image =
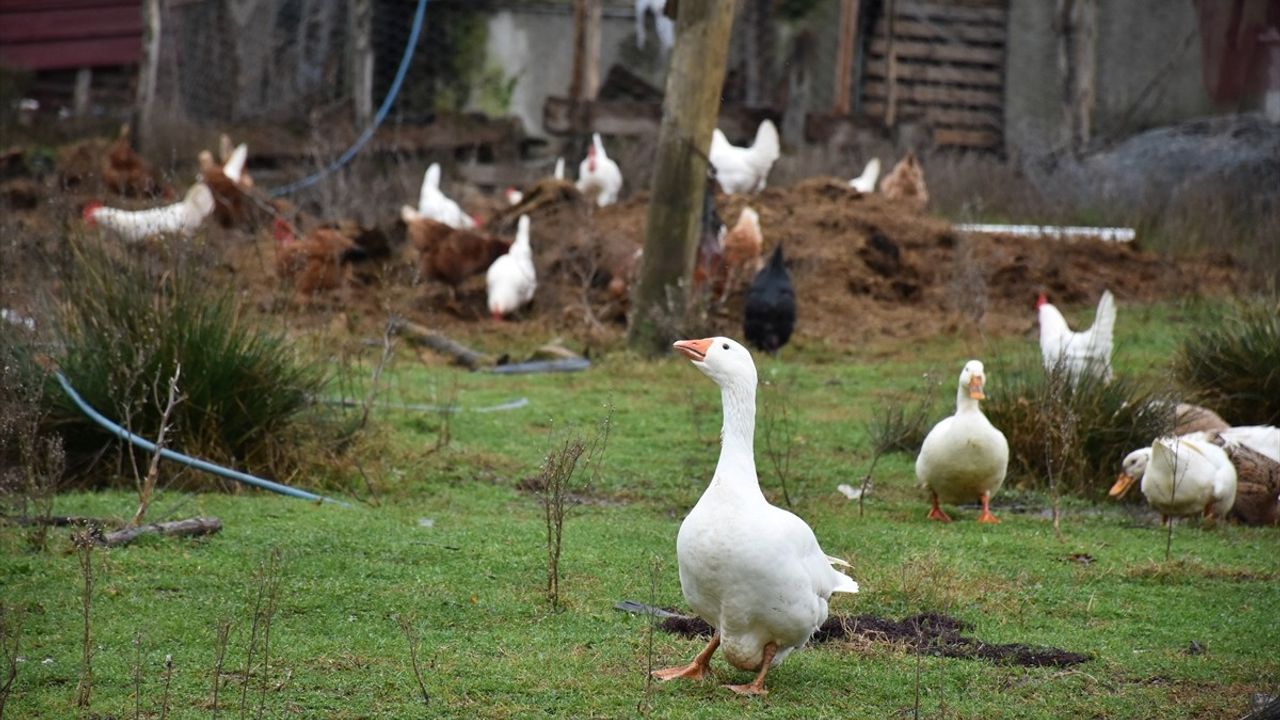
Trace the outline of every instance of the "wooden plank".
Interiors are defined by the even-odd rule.
[[[130,7],[109,7],[72,10],[34,11],[2,15],[4,21],[0,23],[0,43],[31,43],[52,40],[107,37],[142,33],[142,21],[138,6]]]
[[[896,0],[886,0],[887,4],[885,11],[889,18],[885,42],[887,63],[886,81],[887,107],[884,116],[885,125],[891,128],[895,126],[897,119],[897,107],[899,99],[898,85],[899,43],[895,30],[896,24],[895,18]]]
[[[981,148],[999,148],[1003,142],[1003,137],[1001,133],[989,130],[960,129],[952,128],[933,128],[933,142],[940,146],[957,146]]]
[[[897,74],[899,81],[916,82],[924,82],[987,87],[1002,89],[1004,84],[1002,71],[979,67],[942,65],[899,61],[897,65]],[[887,78],[887,62],[882,58],[874,58],[866,63],[865,75],[871,78],[883,79]]]
[[[926,18],[933,20],[1005,26],[1007,19],[1007,10],[1002,6],[995,5],[988,7],[945,5],[941,3],[919,2],[900,2],[896,9],[896,17],[903,20]]]
[[[100,38],[90,38],[21,45],[7,43],[0,46],[0,64],[33,70],[65,69],[117,65],[135,65],[141,57],[141,38],[139,34],[126,37]]]
[[[955,126],[999,129],[1003,128],[1003,112],[999,110],[982,110],[940,107],[910,102],[899,104],[899,115],[903,117],[922,118],[931,125],[940,126]],[[872,117],[882,117],[885,109],[884,102],[874,101],[863,104],[864,113]]]
[[[900,83],[897,90],[899,101],[913,101],[926,104],[930,103],[997,108],[1003,108],[1003,94],[999,90],[963,88],[944,86],[916,85]],[[864,95],[870,101],[888,98],[888,88],[886,82],[875,80],[864,83]]]
[[[901,39],[913,39],[948,42],[957,42],[1004,45],[1007,37],[1005,28],[987,25],[967,25],[940,23],[924,20],[904,19],[900,13],[894,20],[894,35]],[[887,35],[887,20],[882,16],[875,23],[873,33],[878,36]]]
[[[894,44],[898,58],[920,60],[991,65],[1003,67],[1005,55],[1004,48],[967,46],[939,43],[929,43],[917,41],[901,41]],[[884,38],[874,38],[870,44],[870,54],[874,57],[886,57],[888,53],[888,41]]]
[[[87,8],[122,7],[138,12],[138,0],[0,0],[0,17],[4,17],[10,14],[28,11],[50,11]]]

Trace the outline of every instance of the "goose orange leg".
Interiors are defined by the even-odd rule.
[[[771,642],[764,647],[761,668],[756,677],[751,683],[742,685],[726,685],[727,688],[740,695],[753,696],[765,696],[768,692],[763,684],[777,650],[777,645]]]
[[[696,656],[692,662],[685,666],[679,666],[652,671],[652,676],[663,681],[667,681],[678,678],[697,680],[704,678],[709,671],[709,665],[711,657],[720,644],[720,634],[715,632],[706,647]]]
[[[985,523],[996,524],[1000,522],[989,510],[990,492],[984,492],[981,497],[982,507],[982,511],[977,521],[981,523]]]
[[[931,495],[932,507],[927,516],[928,519],[936,520],[947,523],[952,521],[941,508],[939,502],[936,492],[930,490]]]

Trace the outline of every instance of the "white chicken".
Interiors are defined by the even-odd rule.
[[[588,156],[579,164],[579,177],[576,185],[579,192],[590,197],[594,194],[598,207],[604,207],[616,202],[623,184],[623,177],[618,164],[608,157],[600,133],[593,133],[593,143],[588,149]]]
[[[418,204],[418,213],[427,218],[450,226],[456,229],[473,229],[477,226],[476,220],[462,210],[458,204],[447,196],[439,189],[441,170],[438,163],[432,163],[425,173]]]
[[[214,210],[214,198],[209,188],[204,183],[196,183],[188,191],[181,202],[146,210],[132,211],[107,207],[95,202],[86,205],[83,212],[84,219],[90,226],[97,225],[128,242],[139,242],[151,237],[172,234],[190,236]]]
[[[876,158],[872,158],[866,165],[861,175],[848,181],[850,186],[859,192],[865,194],[874,192],[881,169],[880,159]]]
[[[494,320],[501,320],[505,314],[512,313],[532,300],[537,284],[530,243],[530,221],[528,215],[521,215],[518,221],[516,237],[508,252],[495,260],[487,270],[486,279],[488,307]]]
[[[778,132],[772,121],[766,119],[760,124],[751,147],[743,148],[732,145],[718,128],[714,130],[709,150],[709,159],[716,171],[716,177],[725,193],[745,193],[764,189],[769,171],[780,154],[780,142]]]
[[[561,181],[565,180],[565,162],[562,156],[557,158],[554,167],[553,174],[553,178]]]
[[[1098,304],[1094,322],[1088,330],[1074,333],[1059,310],[1048,302],[1044,294],[1040,295],[1037,301],[1040,331],[1040,343],[1045,369],[1051,372],[1061,366],[1073,382],[1083,375],[1095,375],[1109,382],[1112,376],[1111,358],[1113,343],[1113,330],[1116,318],[1116,307],[1113,295],[1105,289]]]
[[[635,0],[635,27],[637,47],[643,49],[646,43],[645,20],[646,12],[652,12],[654,16],[655,30],[663,51],[668,51],[673,47],[675,39],[675,22],[665,16],[665,10],[666,0]]]

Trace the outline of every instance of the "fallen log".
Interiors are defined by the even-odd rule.
[[[219,532],[222,528],[222,521],[215,517],[198,517],[183,520],[155,523],[127,528],[103,534],[98,540],[98,544],[107,547],[118,547],[131,543],[141,536],[149,534],[157,534],[173,536],[201,536]]]
[[[402,335],[411,342],[437,352],[451,356],[456,363],[471,369],[495,365],[493,358],[454,341],[445,336],[422,325],[407,320],[399,319],[394,324],[394,332]]]

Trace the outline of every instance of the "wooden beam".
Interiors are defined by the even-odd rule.
[[[841,0],[834,94],[833,113],[837,115],[846,115],[850,113],[852,104],[853,67],[855,58],[855,51],[858,44],[858,28],[859,0]]]
[[[634,349],[653,356],[668,353],[673,329],[669,319],[685,313],[685,290],[691,283],[708,168],[707,151],[719,109],[736,0],[717,2],[682,2],[677,19],[677,38],[668,73],[661,128],[659,132],[653,183],[646,215],[644,252],[632,310],[629,344]]]
[[[984,87],[1000,90],[1004,86],[1002,73],[997,70],[985,68],[905,62],[900,58],[897,64],[897,75],[899,82],[919,82]],[[864,75],[868,78],[887,79],[888,64],[882,57],[867,61]]]
[[[901,14],[894,21],[894,32],[897,37],[903,39],[914,39],[934,41],[996,44],[1003,45],[1006,40],[1006,30],[1002,27],[986,25],[943,24],[918,20],[903,20]],[[876,21],[874,32],[883,35],[887,30],[887,20],[882,17]]]
[[[1005,53],[1003,48],[947,44],[916,41],[901,40],[896,42],[894,48],[897,56],[906,59],[989,65],[1003,67]],[[887,57],[889,48],[888,40],[877,38],[870,43],[870,52],[871,56]]]
[[[899,83],[896,88],[897,101],[902,102],[907,101],[977,107],[999,108],[1003,106],[1001,90],[995,88],[987,89],[929,85],[911,85]],[[865,82],[863,93],[868,102],[884,100],[888,105],[890,94],[895,89],[889,83],[877,80]],[[885,109],[886,114],[897,111],[890,105]]]

